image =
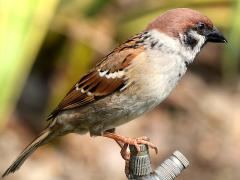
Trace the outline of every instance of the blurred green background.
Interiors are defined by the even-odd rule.
[[[218,28],[222,30],[229,42],[227,45],[209,44],[205,47],[179,85],[165,102],[151,112],[130,123],[119,128],[118,133],[130,136],[138,136],[147,135],[158,146],[160,151],[158,155],[152,153],[153,165],[156,166],[174,150],[178,149],[189,158],[191,165],[178,179],[189,179],[200,180],[204,179],[219,180],[233,180],[240,179],[240,82],[239,74],[240,64],[240,0],[234,0],[139,0],[20,0],[0,0],[0,143],[0,172],[2,173],[23,148],[37,135],[46,124],[44,120],[48,114],[57,104],[72,85],[91,67],[120,43],[141,30],[152,20],[166,10],[179,7],[189,7],[200,11],[209,17]],[[54,142],[39,149],[23,166],[19,172],[7,178],[11,180],[21,180],[29,179],[33,180],[90,179],[124,179],[124,163],[119,154],[119,148],[114,142],[100,137],[91,139],[88,134],[84,136],[74,135],[69,135],[58,139]]]

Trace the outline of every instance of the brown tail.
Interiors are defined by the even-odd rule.
[[[11,165],[4,173],[2,176],[3,178],[11,173],[15,173],[14,172],[19,169],[26,159],[40,146],[48,142],[52,137],[53,133],[48,129],[44,131],[31,143],[31,144],[26,147],[23,151]]]

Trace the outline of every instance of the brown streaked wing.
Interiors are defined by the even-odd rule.
[[[118,90],[123,86],[126,80],[125,77],[106,78],[106,76],[101,77],[99,74],[99,70],[101,72],[107,71],[107,74],[122,71],[128,66],[129,66],[131,62],[139,53],[143,51],[143,46],[139,46],[136,42],[139,37],[134,37],[114,50],[113,52],[108,55],[101,61],[97,64],[95,68],[90,71],[89,73],[84,76],[74,85],[63,99],[55,110],[48,116],[48,120],[56,117],[58,113],[64,110],[80,107],[97,100],[105,96],[109,95]]]

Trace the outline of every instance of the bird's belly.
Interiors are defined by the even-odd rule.
[[[100,122],[102,130],[103,131],[114,128],[118,126],[126,123],[141,115],[146,112],[150,110],[160,103],[159,99],[153,98],[144,99],[140,97],[136,94],[131,96],[127,95],[119,94],[121,95],[115,94],[109,100],[109,104],[103,108],[99,108],[96,114],[97,114],[98,118],[98,122]]]
[[[69,110],[65,111],[58,116],[58,123],[63,124],[65,130],[71,132],[69,131],[80,133],[80,134],[85,132],[89,130],[91,135],[101,135],[101,133],[109,129],[111,129],[126,123],[141,115],[145,112],[155,107],[159,103],[156,99],[152,98],[144,99],[137,94],[127,95],[124,93],[116,93],[106,97],[86,106],[83,108]]]
[[[137,86],[133,89],[131,93],[128,92],[124,93],[118,93],[106,98],[109,98],[106,104],[101,108],[103,104],[101,101],[97,102],[96,106],[98,110],[97,111],[98,120],[102,126],[103,130],[111,129],[128,122],[140,116],[146,112],[151,110],[162,102],[169,95],[172,90],[176,85],[179,79],[179,78],[164,77],[158,80],[161,82],[155,81],[153,85],[152,82],[146,82],[144,86],[137,87]]]

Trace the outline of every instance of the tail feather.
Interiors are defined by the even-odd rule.
[[[11,173],[15,173],[14,172],[19,169],[26,159],[40,146],[46,143],[51,139],[52,133],[51,131],[47,129],[38,136],[31,144],[27,146],[17,158],[11,165],[4,173],[2,176],[3,178]]]

